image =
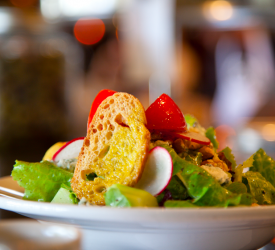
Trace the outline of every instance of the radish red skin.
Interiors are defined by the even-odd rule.
[[[174,140],[178,138],[191,141],[191,142],[195,142],[204,145],[210,145],[211,142],[210,139],[205,136],[198,133],[185,131],[187,132],[181,132],[165,130],[157,131],[154,130],[150,133],[155,133],[160,135],[163,140],[170,140],[168,139]]]
[[[104,100],[108,97],[111,96],[117,92],[112,90],[106,89],[104,89],[100,91],[95,98],[91,106],[90,112],[88,117],[87,128],[87,132],[91,123],[95,113],[98,107],[102,102]]]
[[[54,162],[56,158],[59,153],[70,144],[75,141],[80,140],[84,140],[85,137],[79,137],[77,138],[76,138],[70,141],[65,144],[58,150],[57,151],[53,156],[52,159]]]
[[[209,145],[211,143],[210,139],[205,136],[198,133],[192,132],[184,132],[180,133],[176,132],[177,133],[171,133],[171,136],[175,138],[180,138],[204,145]]]
[[[186,131],[187,125],[184,117],[181,111],[174,101],[167,95],[163,94],[157,98],[149,107],[146,111],[147,127],[150,131],[153,130],[165,130],[182,131]]]

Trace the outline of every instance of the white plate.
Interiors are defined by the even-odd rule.
[[[75,225],[84,229],[86,242],[84,242],[84,249],[88,249],[92,247],[97,250],[102,249],[129,249],[133,250],[138,249],[181,249],[226,250],[243,249],[241,250],[255,249],[259,248],[270,242],[275,235],[275,206],[227,208],[175,209],[151,208],[117,208],[90,206],[84,206],[43,203],[23,200],[17,200],[0,197],[0,208],[12,211],[35,219]],[[19,190],[18,184],[9,177],[0,178],[0,186]]]

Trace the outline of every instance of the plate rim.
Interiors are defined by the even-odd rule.
[[[183,227],[192,223],[194,227],[203,227],[210,224],[218,226],[225,222],[234,227],[236,223],[243,226],[252,224],[257,222],[259,227],[269,225],[275,225],[275,205],[251,207],[207,208],[183,208],[116,208],[97,206],[91,206],[64,204],[55,204],[49,203],[15,199],[0,197],[0,209],[3,209],[26,215],[29,217],[49,217],[55,220],[74,220],[75,222],[83,220],[87,220],[87,222],[118,223],[118,222],[128,224],[135,223],[157,225],[171,224]],[[13,181],[11,176],[0,177],[0,184],[5,180],[6,182]]]

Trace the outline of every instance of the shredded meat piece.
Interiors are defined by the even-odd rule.
[[[205,165],[209,164],[215,167],[218,167],[227,172],[229,171],[229,169],[225,162],[219,159],[218,155],[216,154],[215,153],[213,159],[209,159],[202,162],[201,165]]]
[[[181,139],[176,139],[173,143],[173,147],[178,154],[182,153],[188,150],[187,146],[185,145],[183,140]]]
[[[187,148],[191,150],[196,150],[200,149],[203,145],[198,143],[192,142],[188,140],[183,140],[184,143]]]
[[[215,153],[213,147],[209,146],[204,146],[198,150],[200,151],[198,152],[202,153],[203,157],[202,155],[202,159],[203,161],[209,159],[213,158],[213,157]]]

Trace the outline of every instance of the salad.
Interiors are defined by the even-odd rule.
[[[270,205],[275,204],[275,161],[261,148],[241,164],[237,164],[231,149],[227,147],[218,151],[219,144],[216,138],[214,127],[203,128],[195,117],[189,114],[183,114],[173,100],[164,93],[145,111],[147,122],[146,126],[150,133],[149,147],[146,153],[146,160],[136,184],[126,185],[119,183],[114,183],[105,189],[100,190],[104,197],[105,206],[120,207],[153,207],[176,208],[221,207]],[[72,187],[72,180],[75,174],[75,168],[78,163],[80,153],[85,143],[85,137],[80,137],[67,142],[59,142],[50,147],[40,162],[28,162],[16,160],[13,170],[11,174],[14,180],[25,189],[24,199],[33,201],[85,205],[94,205],[84,197],[80,197]],[[94,117],[102,102],[117,93],[110,90],[101,90],[95,99],[92,105],[88,120],[87,130],[89,134]],[[107,178],[96,173],[90,173],[85,176],[87,182],[92,182],[96,179],[101,180]],[[106,151],[103,158],[110,152]],[[244,172],[244,168],[249,170]]]

